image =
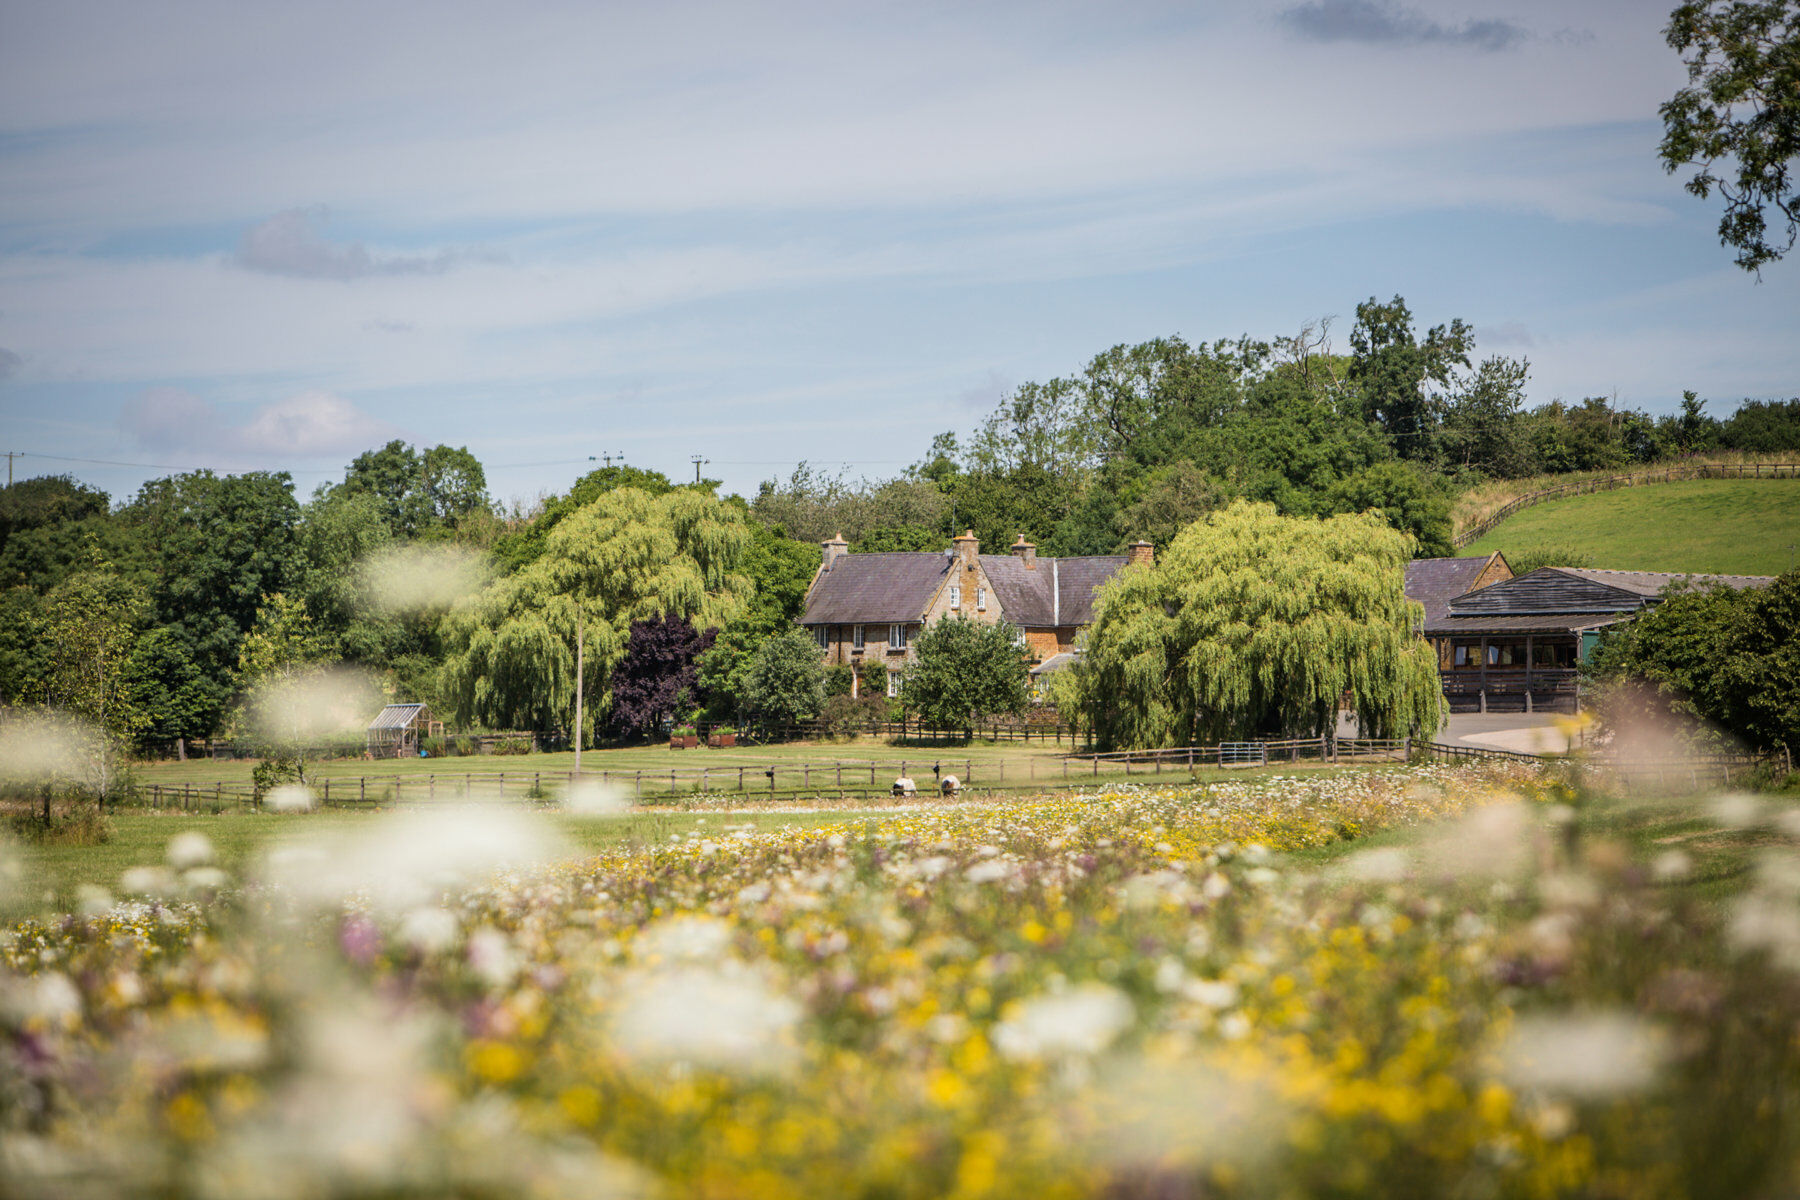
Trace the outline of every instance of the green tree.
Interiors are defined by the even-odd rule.
[[[569,728],[576,740],[578,770],[581,747],[596,713],[586,712],[586,699],[596,681],[602,684],[596,709],[603,714],[610,700],[603,683],[625,652],[631,622],[672,613],[705,630],[725,624],[742,609],[751,586],[738,567],[750,535],[739,508],[698,489],[678,489],[657,497],[631,487],[606,492],[556,525],[538,558],[450,616],[448,635],[454,650],[444,666],[443,686],[461,722],[476,720],[497,728]]]
[[[464,447],[434,446],[422,452],[397,439],[380,449],[364,452],[350,464],[343,483],[330,490],[346,496],[367,495],[374,497],[390,533],[404,539],[441,535],[455,530],[464,520],[489,509],[483,465]]]
[[[548,499],[536,517],[523,527],[501,536],[494,546],[495,557],[505,571],[517,570],[539,557],[550,532],[566,517],[590,504],[606,492],[629,487],[654,496],[663,496],[676,487],[662,472],[622,465],[602,467],[588,473],[575,482],[566,495]]]
[[[252,628],[240,642],[239,679],[243,687],[242,714],[270,769],[258,773],[259,786],[287,776],[306,783],[305,763],[308,749],[337,723],[331,719],[332,699],[320,685],[330,662],[329,640],[317,631],[304,600],[276,593],[264,597]]]
[[[1673,715],[1723,731],[1753,748],[1800,750],[1800,569],[1779,576],[1769,587],[1737,590],[1722,586],[1676,589],[1648,613],[1608,631],[1585,667],[1597,685],[1602,722],[1617,729]]]
[[[825,703],[825,673],[821,654],[811,634],[791,624],[787,629],[764,640],[757,649],[748,669],[744,689],[744,709],[760,719],[777,724],[791,724],[817,716]]]
[[[1529,365],[1526,361],[1494,356],[1482,361],[1470,377],[1460,380],[1447,397],[1439,441],[1445,457],[1454,464],[1506,479],[1530,474],[1532,464],[1525,440],[1522,408]]]
[[[748,708],[749,673],[761,646],[770,638],[789,630],[802,611],[805,596],[821,560],[818,548],[789,539],[780,529],[753,525],[738,569],[751,583],[751,592],[741,613],[723,626],[709,651],[700,659],[698,677],[701,693],[712,713],[721,718]]]
[[[1800,0],[1692,0],[1674,9],[1664,33],[1668,45],[1682,56],[1689,83],[1660,108],[1665,130],[1659,154],[1668,173],[1696,167],[1684,187],[1698,198],[1707,199],[1716,187],[1726,206],[1718,228],[1721,244],[1736,249],[1735,263],[1753,273],[1791,251],[1800,230],[1800,198],[1790,174],[1800,150]],[[1768,229],[1771,208],[1778,227],[1785,222],[1785,239]]]
[[[1154,747],[1266,736],[1317,736],[1334,726],[1339,697],[1348,691],[1362,727],[1376,737],[1437,728],[1441,718],[1441,689],[1433,650],[1415,632],[1424,612],[1402,592],[1411,540],[1368,514],[1345,514],[1320,521],[1283,517],[1269,505],[1240,502],[1188,527],[1151,568],[1130,567],[1105,587],[1074,684],[1076,706],[1102,746]]]
[[[1020,633],[1010,624],[977,622],[959,615],[939,620],[928,627],[915,642],[915,660],[906,669],[900,694],[903,706],[928,724],[942,728],[961,728],[970,733],[976,716],[1018,713],[1024,710],[1028,702],[1026,670]]]
[[[48,660],[44,699],[49,706],[83,719],[93,730],[96,738],[92,768],[96,794],[102,804],[112,788],[118,764],[146,719],[131,690],[131,656],[146,602],[141,590],[97,562],[90,569],[70,576],[47,596],[41,629]]]
[[[242,637],[253,626],[264,595],[290,592],[302,565],[296,533],[300,512],[287,473],[258,472],[222,477],[205,470],[148,482],[118,517],[132,529],[150,554],[152,621],[176,643],[168,660],[191,665],[195,685],[191,699],[178,712],[152,711],[158,725],[172,736],[205,737],[217,732],[237,688],[235,679]]]
[[[1441,487],[1441,477],[1425,473],[1408,463],[1391,461],[1374,465],[1336,482],[1327,492],[1323,507],[1327,513],[1376,512],[1388,525],[1412,538],[1416,557],[1447,557],[1453,553],[1451,542],[1450,496]]]
[[[1422,342],[1415,338],[1410,310],[1399,295],[1384,305],[1373,297],[1358,306],[1356,323],[1351,336],[1353,359],[1348,372],[1348,382],[1360,402],[1363,418],[1379,423],[1402,457],[1430,461],[1436,454],[1437,403],[1428,385],[1443,389],[1450,386],[1456,366],[1467,368],[1474,345],[1473,331],[1460,319],[1431,328]]]

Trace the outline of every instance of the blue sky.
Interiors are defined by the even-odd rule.
[[[1682,82],[1657,3],[1303,1],[1255,4],[410,4],[74,3],[0,8],[0,437],[26,475],[67,470],[122,497],[166,467],[293,470],[302,495],[387,438],[470,446],[502,501],[563,489],[603,453],[682,478],[702,454],[708,475],[743,493],[801,460],[879,478],[922,456],[935,432],[971,430],[1010,386],[1073,371],[1105,346],[1163,335],[1273,337],[1330,315],[1342,350],[1359,300],[1404,294],[1422,326],[1461,317],[1477,327],[1479,350],[1529,358],[1531,402],[1599,394],[1664,413],[1691,387],[1724,413],[1738,400],[1800,393],[1800,257],[1747,277],[1716,242],[1716,212],[1659,169],[1657,107]]]

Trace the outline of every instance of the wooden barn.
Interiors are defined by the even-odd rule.
[[[442,732],[442,723],[433,720],[429,707],[421,703],[405,703],[385,706],[368,727],[366,735],[366,748],[369,755],[376,758],[417,756],[421,739]]]
[[[1771,577],[1698,575],[1545,567],[1450,598],[1436,614],[1428,610],[1423,633],[1439,650],[1441,675],[1451,711],[1575,711],[1580,705],[1579,670],[1603,628],[1630,619],[1660,602],[1670,585],[1743,588],[1768,586]]]

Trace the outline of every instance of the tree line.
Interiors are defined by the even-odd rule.
[[[607,465],[527,511],[505,512],[490,499],[481,463],[464,448],[392,443],[359,456],[303,503],[285,472],[187,473],[150,481],[121,503],[67,476],[23,480],[0,491],[0,704],[58,702],[98,713],[131,746],[158,750],[243,730],[256,686],[342,663],[378,680],[389,699],[423,701],[463,728],[584,730],[584,737],[631,737],[700,713],[716,720],[846,707],[847,680],[792,677],[810,649],[792,632],[824,540],[842,531],[855,551],[938,550],[965,527],[994,549],[1023,534],[1048,555],[1109,554],[1142,537],[1166,551],[1183,532],[1248,504],[1275,517],[1312,519],[1362,513],[1397,536],[1391,556],[1449,554],[1449,505],[1460,489],[1490,478],[1625,466],[1711,450],[1782,451],[1800,447],[1800,400],[1746,402],[1722,420],[1689,392],[1679,413],[1656,419],[1597,397],[1525,408],[1526,361],[1476,354],[1474,331],[1458,319],[1419,330],[1404,299],[1359,304],[1346,353],[1336,353],[1323,319],[1290,336],[1191,344],[1177,336],[1108,349],[1069,376],[1017,386],[972,433],[940,433],[923,459],[892,479],[851,481],[804,465],[747,499],[636,467]],[[933,672],[920,671],[901,701],[923,712]]]

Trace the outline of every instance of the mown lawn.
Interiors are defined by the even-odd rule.
[[[1581,565],[1620,570],[1776,575],[1800,565],[1800,480],[1699,480],[1650,485],[1547,502],[1522,511],[1459,553],[1486,554],[1498,549],[1510,556],[1550,548],[1568,549],[1585,560]]]

